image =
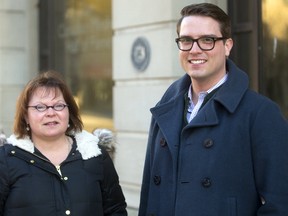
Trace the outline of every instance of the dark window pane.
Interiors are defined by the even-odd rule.
[[[265,94],[272,99],[278,103],[281,107],[287,118],[288,116],[288,49],[288,0],[277,0],[269,1],[263,0],[262,3],[263,31],[263,66],[265,78]]]
[[[96,128],[103,127],[113,129],[112,112],[112,89],[113,85],[112,76],[112,35],[111,12],[111,0],[106,1],[100,0],[60,0],[40,0],[40,70],[53,69],[62,72],[72,91],[79,105],[81,111],[81,115],[86,130],[90,131]]]

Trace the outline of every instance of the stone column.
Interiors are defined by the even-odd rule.
[[[112,5],[113,11],[113,28],[114,32],[113,45],[113,78],[115,82],[114,91],[114,102],[113,106],[114,112],[114,122],[118,143],[116,151],[115,165],[120,177],[120,181],[128,204],[129,216],[137,215],[142,177],[143,167],[145,156],[148,132],[151,115],[149,109],[155,105],[169,85],[183,73],[178,62],[178,52],[176,44],[173,39],[176,37],[176,22],[181,7],[185,5],[185,1],[173,0],[139,0],[135,1],[127,0],[114,0]]]
[[[15,104],[18,96],[24,85],[33,75],[37,73],[38,69],[38,10],[37,6],[38,0],[0,0],[0,105],[0,129],[4,130],[5,134],[9,135],[12,131],[15,109]]]

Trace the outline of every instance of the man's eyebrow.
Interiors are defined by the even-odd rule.
[[[179,36],[179,38],[188,38],[195,39],[207,37],[219,37],[214,34],[208,34],[206,35],[202,35],[196,38],[190,37],[192,36],[184,35]]]

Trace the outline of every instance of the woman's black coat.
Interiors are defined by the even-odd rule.
[[[17,140],[13,135],[7,140],[12,144],[6,144],[0,148],[0,216],[62,216],[66,215],[83,216],[127,216],[126,203],[119,183],[117,174],[112,161],[106,151],[98,146],[98,138],[84,131],[75,136],[72,150],[66,160],[57,168],[35,149],[33,143],[28,139]]]

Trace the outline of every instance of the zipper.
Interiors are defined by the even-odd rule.
[[[38,157],[38,158],[47,162],[51,164],[55,167],[57,172],[58,172],[62,179],[61,165],[62,163],[58,165],[55,165],[50,162],[52,161],[49,161],[49,160],[38,155],[33,153],[34,156]]]
[[[49,160],[38,155],[34,153],[33,154],[34,156],[38,158],[51,164],[56,168],[56,170],[61,177],[62,179],[61,165],[62,164],[56,165],[52,164],[50,160],[49,162]]]
[[[60,170],[61,166],[62,165],[55,165],[55,167],[57,171],[61,177],[62,179],[62,177],[61,168]]]
[[[51,161],[50,161],[47,159],[41,156],[34,153],[28,152],[29,153],[43,161],[44,161],[54,166],[56,170],[60,177],[60,178],[64,177],[62,176],[61,167],[62,165],[70,161],[76,160],[74,159],[76,158],[71,159],[73,158],[69,158],[70,153],[72,155],[76,154],[73,152],[72,154],[71,151],[65,161],[64,160],[61,164],[57,165],[52,164]],[[18,147],[15,148],[18,148],[26,152],[27,152],[27,151]],[[34,163],[33,159],[32,161],[31,159],[30,162]],[[29,158],[24,159],[24,158],[22,159],[26,160]],[[16,153],[11,153],[14,154]]]

